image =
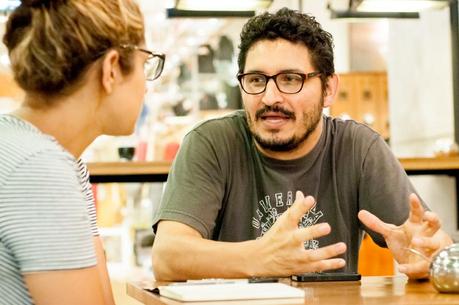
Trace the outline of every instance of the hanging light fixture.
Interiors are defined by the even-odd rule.
[[[441,9],[449,5],[449,0],[358,0],[356,1],[352,1],[355,10],[359,12],[382,12],[405,13],[412,13],[427,10]]]
[[[331,13],[331,18],[336,19],[345,19],[349,21],[361,21],[365,20],[395,18],[399,19],[414,18],[419,18],[419,12],[429,10],[441,9],[449,6],[449,0],[349,0],[347,9],[335,9],[333,5],[335,1],[329,0],[328,7]]]
[[[170,17],[250,17],[255,15],[255,11],[261,9],[267,9],[272,4],[273,0],[175,0],[175,4],[174,7],[167,9],[167,16]]]
[[[384,19],[419,19],[419,12],[363,12],[347,10],[342,11],[338,11],[331,9],[330,12],[330,17],[333,19],[344,19],[351,22],[363,22]]]

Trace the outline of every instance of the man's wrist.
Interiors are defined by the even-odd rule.
[[[262,270],[264,265],[265,267],[264,260],[267,254],[262,253],[264,248],[262,238],[253,240],[246,242],[246,251],[241,255],[245,256],[242,258],[245,271],[247,277],[254,277],[263,276]]]

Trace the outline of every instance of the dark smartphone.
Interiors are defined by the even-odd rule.
[[[291,278],[292,280],[300,282],[310,282],[331,281],[358,281],[361,279],[361,275],[357,273],[304,273],[306,274],[292,275]]]

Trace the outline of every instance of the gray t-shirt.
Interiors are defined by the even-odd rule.
[[[55,139],[42,133],[31,124],[11,116],[0,116],[0,305],[21,304],[34,304],[23,278],[23,273],[83,268],[97,265],[92,235],[98,235],[96,226],[94,203],[85,165],[62,148]]]
[[[174,220],[188,225],[200,232],[205,239],[235,242],[259,238],[271,227],[276,220],[293,202],[297,190],[314,197],[318,203],[301,219],[300,226],[304,227],[323,222],[329,223],[332,229],[331,235],[305,242],[305,248],[314,249],[341,241],[347,243],[348,251],[342,256],[346,261],[345,271],[356,271],[358,254],[363,228],[357,217],[358,210],[365,209],[375,214],[384,221],[398,225],[405,221],[409,213],[408,197],[414,190],[405,172],[382,138],[368,127],[353,121],[345,121],[324,116],[324,127],[321,137],[312,151],[305,156],[294,160],[278,160],[267,157],[256,148],[243,111],[238,111],[225,117],[207,121],[197,126],[185,137],[170,173],[160,207],[155,215],[153,229],[160,220]],[[384,246],[384,241],[380,235],[370,231],[369,233],[376,242]]]

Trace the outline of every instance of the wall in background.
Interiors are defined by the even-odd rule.
[[[454,141],[453,98],[452,89],[451,50],[449,19],[449,8],[439,11],[423,12],[419,20],[399,20],[390,22],[389,33],[388,69],[391,146],[396,156],[432,156],[440,139]],[[438,213],[443,221],[444,229],[451,234],[457,231],[456,222],[457,208],[454,179],[446,176],[442,177],[412,177],[412,181],[421,195],[434,211]]]
[[[387,61],[388,41],[389,37],[388,33],[389,29],[389,21],[379,19],[374,21],[353,23],[349,25],[349,39],[350,61],[350,70],[354,72],[359,71],[367,72],[368,71],[387,71]]]
[[[345,73],[350,71],[350,58],[349,35],[349,24],[344,22],[335,20],[330,18],[330,13],[327,8],[327,1],[307,0],[302,0],[303,12],[312,14],[318,21],[326,31],[330,32],[333,36],[335,48],[334,50],[335,60],[335,69],[337,73]]]

